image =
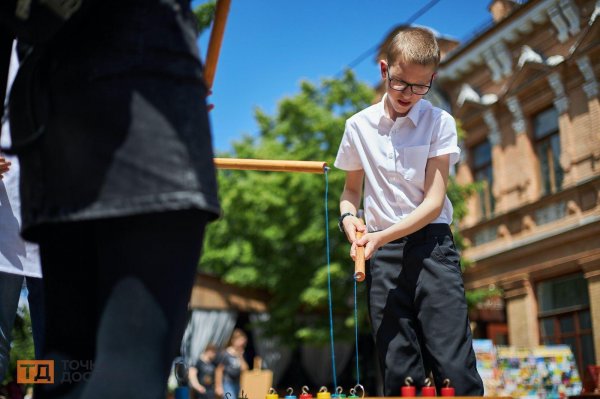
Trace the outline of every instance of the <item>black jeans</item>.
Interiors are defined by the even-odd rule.
[[[411,377],[418,388],[423,387],[425,378],[432,372],[439,395],[444,380],[449,379],[458,396],[483,396],[483,384],[476,367],[460,265],[460,257],[455,247],[449,226],[444,224],[431,224],[417,232],[379,248],[370,260],[366,274],[369,298],[369,308],[372,327],[384,380],[384,395],[389,396],[399,396],[406,377]]]
[[[207,213],[195,210],[150,214],[110,219],[48,225],[41,231],[40,246],[44,280],[46,315],[45,358],[55,361],[54,384],[38,384],[34,395],[39,399],[50,398],[136,398],[153,399],[164,398],[170,365],[177,352],[186,322],[188,304],[200,255]]]

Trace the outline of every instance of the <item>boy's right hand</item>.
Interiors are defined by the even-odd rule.
[[[354,216],[349,216],[344,218],[343,223],[344,230],[346,234],[348,241],[352,244],[357,240],[356,233],[358,231],[365,233],[366,231],[366,227],[362,221],[362,220]]]

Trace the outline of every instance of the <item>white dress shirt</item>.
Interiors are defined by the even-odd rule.
[[[346,122],[345,131],[333,166],[346,171],[364,170],[365,175],[364,200],[363,204],[368,231],[378,231],[386,229],[404,218],[414,210],[424,199],[425,168],[429,158],[450,154],[450,166],[459,160],[460,149],[457,145],[457,134],[455,120],[448,112],[432,106],[427,100],[420,99],[411,109],[405,117],[399,117],[394,121],[390,119],[384,107],[387,94],[382,101],[367,108],[349,118]],[[446,195],[442,213],[432,222],[452,224],[453,206]]]

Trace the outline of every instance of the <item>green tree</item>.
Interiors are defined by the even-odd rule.
[[[9,371],[5,377],[4,382],[0,381],[0,383],[6,383],[12,380],[13,376],[16,376],[16,372],[17,360],[24,360],[35,359],[34,346],[33,342],[31,320],[29,310],[27,307],[23,307],[18,310],[15,320],[15,322],[12,333],[12,339],[10,353],[10,358]]]
[[[454,207],[453,216],[455,220],[455,225],[468,214],[467,201],[472,195],[482,189],[482,183],[476,182],[465,184],[458,184],[453,176],[451,176],[448,185],[447,194]],[[471,290],[466,290],[465,294],[469,310],[475,307],[480,303],[485,302],[488,298],[502,295],[502,290],[496,287],[490,288],[483,288]],[[459,229],[455,228],[453,234],[457,246],[461,251],[466,249],[466,244]],[[457,120],[457,129],[459,140],[464,139],[466,134],[459,119]],[[468,258],[462,257],[461,261],[463,270],[469,268],[472,264]]]
[[[198,30],[198,37],[206,30],[210,27],[214,18],[216,9],[216,0],[210,0],[201,4],[194,8],[194,13],[196,17]]]
[[[477,183],[463,184],[465,185],[458,184],[452,175],[449,181],[447,193],[449,198],[453,205],[454,209],[454,217],[456,221],[460,221],[467,213],[467,200],[472,195],[482,186]],[[482,288],[470,290],[466,290],[465,293],[468,308],[471,309],[477,306],[477,304],[484,302],[489,298],[501,295],[502,291],[496,287],[491,288]],[[466,247],[465,241],[459,229],[453,229],[454,240],[459,250],[463,251]],[[461,259],[461,263],[463,271],[472,266],[471,260],[463,256]]]
[[[462,184],[458,184],[454,176],[450,176],[448,184],[447,193],[449,199],[453,205],[453,215],[455,222],[455,226],[458,226],[458,222],[462,220],[468,213],[467,200],[479,189],[481,185],[477,183]],[[457,247],[461,250],[465,249],[466,245],[462,236],[458,228],[453,228],[453,234]],[[458,139],[463,140],[466,134],[459,119],[456,122],[457,127]],[[462,259],[463,268],[468,267],[470,263],[467,259]]]
[[[225,281],[240,286],[260,287],[269,291],[273,297],[269,305],[272,317],[266,330],[291,344],[301,340],[317,343],[325,342],[329,339],[327,258],[324,197],[326,188],[325,177],[328,181],[327,225],[330,241],[330,259],[333,309],[336,317],[335,339],[350,339],[353,335],[353,263],[349,255],[349,246],[345,237],[337,228],[339,200],[343,187],[345,174],[332,168],[326,176],[312,174],[222,170],[218,172],[219,193],[224,214],[222,218],[208,227],[200,268],[223,277]],[[324,161],[332,165],[343,133],[345,119],[373,103],[375,92],[367,85],[357,81],[352,71],[347,71],[341,79],[325,79],[318,85],[302,81],[298,95],[282,99],[274,116],[269,116],[258,108],[255,113],[260,133],[255,137],[248,135],[233,144],[233,152],[218,155],[222,157]],[[452,180],[450,184],[449,193],[459,216],[465,213],[464,199],[469,195],[469,189],[460,187]],[[364,284],[359,284],[358,294],[360,330],[367,331]]]
[[[343,187],[344,173],[331,169],[326,176],[318,174],[245,171],[220,171],[218,175],[220,197],[224,214],[223,218],[209,226],[205,241],[205,251],[201,261],[201,268],[223,276],[225,281],[242,286],[262,287],[273,295],[270,303],[271,321],[267,330],[291,343],[301,339],[313,341],[326,341],[328,336],[326,229],[324,200],[327,176],[329,187],[327,228],[330,236],[333,309],[351,326],[352,283],[353,263],[348,254],[349,247],[345,238],[337,229],[338,201]],[[317,86],[308,82],[301,82],[299,94],[280,101],[276,115],[270,117],[258,108],[255,112],[260,131],[257,137],[247,136],[235,143],[231,154],[219,154],[224,157],[324,161],[332,165],[347,117],[373,103],[374,91],[365,84],[357,82],[352,72],[347,71],[341,79],[325,79]]]

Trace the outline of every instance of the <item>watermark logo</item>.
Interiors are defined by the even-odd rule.
[[[54,360],[17,360],[17,383],[22,384],[50,384],[54,383]]]
[[[91,374],[94,367],[93,361],[89,360],[63,360],[60,375],[60,383],[62,384],[67,383],[71,384],[76,383],[83,381],[87,381],[91,378]]]
[[[59,361],[55,364],[55,360],[17,360],[17,383],[22,384],[55,384],[55,378],[57,383],[63,384],[67,383],[71,384],[89,380],[94,367],[93,361],[89,360],[65,360]]]

